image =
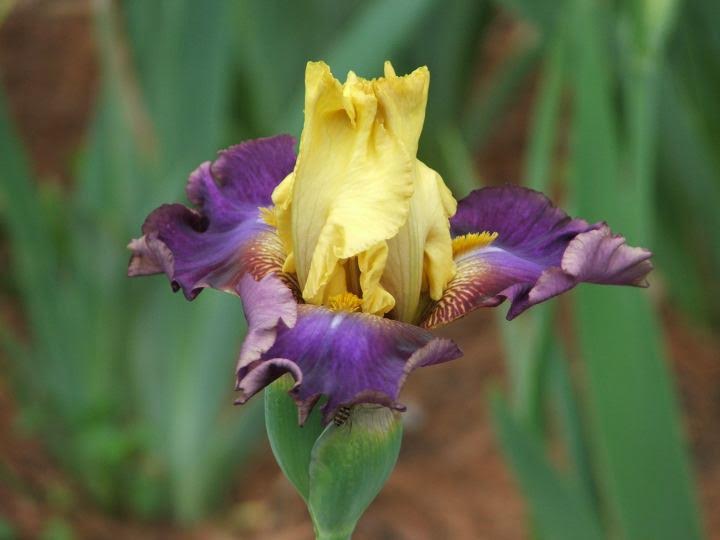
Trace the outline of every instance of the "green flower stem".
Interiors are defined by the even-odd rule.
[[[326,532],[318,531],[316,527],[315,532],[316,540],[351,540],[352,530],[348,533],[340,532]]]

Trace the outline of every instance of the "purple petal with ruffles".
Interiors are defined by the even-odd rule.
[[[570,218],[564,211],[556,207],[543,193],[517,186],[508,185],[499,187],[491,187],[475,190],[458,203],[457,213],[450,220],[452,236],[485,231],[498,233],[498,237],[492,245],[509,251],[527,260],[546,266],[558,265],[568,242],[579,234],[597,228],[602,224],[589,225],[585,220]]]
[[[292,171],[295,162],[294,139],[286,135],[248,141],[220,152],[214,163],[204,162],[190,176],[186,190],[188,198],[195,205],[196,211],[179,204],[163,205],[149,215],[142,227],[143,237],[132,240],[128,247],[133,251],[127,275],[136,276],[166,272],[175,291],[182,288],[187,299],[193,299],[205,287],[212,287],[234,293],[237,280],[248,271],[258,278],[281,267],[285,256],[281,244],[274,231],[260,218],[259,207],[271,205],[271,194],[275,186]]]
[[[219,152],[218,157],[212,164],[212,172],[219,185],[223,186],[225,196],[232,200],[250,203],[255,207],[272,205],[271,195],[274,189],[294,168],[296,157],[294,150],[296,142],[291,135],[280,135],[275,137],[257,139],[244,142]]]
[[[460,252],[455,258],[457,272],[441,299],[430,307],[421,326],[430,328],[445,324],[480,307],[493,307],[508,299],[512,302],[506,318],[510,320],[532,306],[568,290],[581,282],[622,285],[647,286],[645,278],[652,269],[649,250],[628,246],[622,236],[614,235],[604,223],[590,224],[583,220],[570,218],[541,193],[517,186],[483,188],[473,192],[458,204],[458,211],[451,221],[452,236],[486,231],[499,233],[492,245]]]
[[[241,351],[237,369],[237,389],[243,393],[236,403],[244,403],[253,395],[283,374],[290,373],[296,382],[290,393],[298,405],[300,424],[304,422],[313,407],[324,394],[328,399],[322,409],[324,421],[329,422],[340,406],[351,406],[358,403],[374,403],[402,410],[402,405],[396,400],[408,374],[416,368],[448,361],[459,357],[462,353],[452,341],[435,337],[419,327],[368,314],[333,311],[323,307],[295,303],[291,292],[272,274],[257,282],[249,275],[241,279],[238,286],[248,322],[249,331]]]

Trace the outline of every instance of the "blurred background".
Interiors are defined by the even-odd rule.
[[[657,267],[648,290],[582,287],[507,324],[503,308],[479,311],[441,333],[458,341],[467,354],[457,362],[416,372],[404,391],[406,434],[398,467],[357,528],[357,539],[720,539],[720,31],[720,4],[715,0],[391,0],[387,1],[173,0],[0,0],[0,539],[161,538],[311,539],[312,531],[302,503],[274,464],[264,433],[261,398],[240,409],[231,405],[235,358],[245,327],[238,299],[209,290],[192,303],[172,294],[165,278],[126,279],[127,241],[138,234],[145,214],[163,202],[186,201],[183,191],[188,172],[219,149],[248,138],[301,130],[304,62],[324,58],[342,80],[349,68],[366,77],[381,75],[383,61],[391,58],[399,74],[428,64],[433,82],[419,157],[441,173],[459,198],[478,186],[511,182],[544,190],[571,212],[592,221],[604,219],[633,244],[652,248]]]

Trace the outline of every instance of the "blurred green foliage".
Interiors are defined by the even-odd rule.
[[[233,359],[244,328],[238,301],[226,295],[204,293],[190,307],[155,280],[127,281],[125,245],[149,211],[163,201],[182,200],[183,178],[218,149],[245,138],[288,132],[298,136],[302,120],[303,68],[308,59],[325,59],[340,78],[349,68],[365,76],[379,75],[384,59],[392,59],[399,73],[426,63],[432,74],[430,101],[420,156],[441,172],[459,198],[478,185],[473,156],[483,147],[534,74],[539,76],[530,122],[522,181],[537,189],[567,193],[567,206],[589,220],[606,219],[635,245],[649,245],[656,253],[655,289],[665,281],[669,297],[701,325],[719,325],[720,257],[720,163],[720,40],[714,26],[719,14],[714,0],[600,1],[477,0],[305,1],[258,0],[209,2],[128,0],[120,4],[96,3],[97,37],[101,53],[102,83],[95,116],[72,190],[66,193],[33,180],[6,110],[0,106],[0,218],[12,246],[12,288],[20,299],[32,338],[26,343],[4,329],[2,336],[26,415],[51,448],[103,505],[147,516],[169,514],[182,521],[197,520],[214,507],[261,430],[259,401],[241,410],[229,408]],[[511,378],[510,396],[493,395],[492,406],[497,433],[529,504],[532,531],[537,538],[701,538],[702,532],[657,316],[645,291],[586,288],[574,293],[581,362],[571,370],[565,345],[558,337],[554,303],[539,307],[510,324],[503,324]],[[490,24],[502,12],[524,23],[479,93],[477,81],[484,71],[481,45],[491,38]],[[544,447],[556,437],[569,459],[562,467],[553,462]]]
[[[0,540],[15,540],[16,536],[14,529],[8,521],[0,516]]]
[[[28,418],[62,462],[73,471],[103,506],[147,516],[170,514],[183,521],[197,519],[216,506],[234,471],[262,430],[261,408],[256,404],[239,411],[231,408],[232,366],[244,328],[240,303],[225,295],[202,295],[191,307],[158,281],[126,279],[127,245],[147,213],[161,201],[180,199],[186,174],[224,144],[231,65],[229,38],[231,31],[227,4],[204,6],[194,2],[137,2],[125,2],[119,12],[106,2],[96,12],[102,76],[96,114],[71,193],[62,193],[32,181],[22,152],[5,116],[0,124],[2,180],[2,213],[13,248],[14,275],[32,337],[29,345],[11,341],[14,375]]]

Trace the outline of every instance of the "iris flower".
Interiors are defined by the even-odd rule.
[[[447,324],[481,307],[492,307],[509,300],[508,319],[583,282],[643,286],[651,267],[649,250],[627,246],[624,238],[613,234],[606,224],[570,218],[539,192],[511,185],[478,189],[457,203],[439,174],[417,158],[418,143],[424,120],[430,73],[425,66],[399,78],[388,61],[382,78],[366,80],[350,72],[344,85],[334,78],[326,63],[310,62],[305,73],[305,119],[297,157],[294,139],[288,135],[252,140],[221,151],[215,161],[202,163],[189,177],[186,193],[194,208],[173,204],[160,206],[148,216],[142,228],[143,236],[130,242],[129,276],[166,273],[174,290],[181,290],[190,301],[206,286],[240,296],[249,327],[236,368],[240,404],[286,372],[296,381],[290,392],[297,405],[301,425],[322,395],[328,398],[322,408],[323,420],[328,423],[340,408],[370,402],[402,411],[398,395],[411,370],[459,358],[462,352],[451,340],[435,337],[428,330]]]

